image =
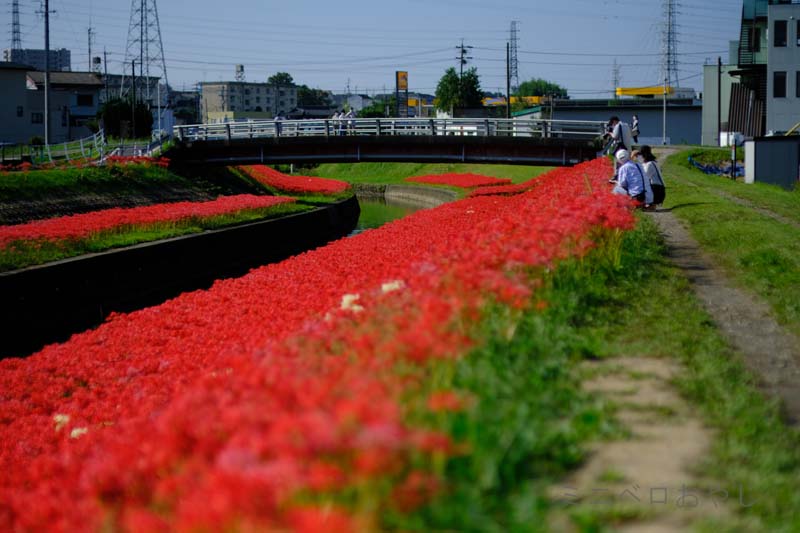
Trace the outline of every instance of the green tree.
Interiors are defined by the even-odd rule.
[[[396,97],[392,95],[388,100],[373,100],[371,105],[362,109],[358,114],[358,118],[373,118],[394,117],[396,114]],[[388,115],[385,113],[388,105]]]
[[[454,67],[449,68],[438,82],[435,95],[437,100],[437,108],[443,111],[451,112],[453,108],[462,107],[480,107],[482,104],[482,99],[484,94],[480,87],[480,82],[476,67],[473,67],[464,72],[463,78],[460,79]]]
[[[297,87],[297,102],[298,107],[317,106],[328,106],[331,104],[330,97],[330,93],[324,90],[315,88],[313,89],[305,85],[301,85]]]
[[[271,85],[282,86],[293,86],[294,82],[293,78],[289,73],[283,72],[278,72],[268,78],[267,83]]]
[[[135,107],[135,125],[136,131],[131,131],[133,120],[133,107],[131,101],[126,99],[114,98],[104,103],[99,112],[106,135],[110,136],[121,137],[123,133],[127,133],[128,138],[139,138],[150,137],[153,124],[153,117],[147,105],[139,101]],[[127,123],[127,127],[122,126]]]
[[[473,67],[464,72],[463,77],[461,81],[462,95],[461,107],[473,108],[482,106],[482,101],[484,94],[480,86],[480,81],[479,76],[475,67]]]
[[[566,89],[555,83],[539,78],[534,78],[519,85],[519,89],[517,94],[520,96],[548,96],[552,95],[559,98],[567,98],[568,94]]]

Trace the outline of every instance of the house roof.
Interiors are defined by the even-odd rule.
[[[0,70],[21,70],[30,71],[33,67],[19,63],[12,62],[8,62],[0,61]]]
[[[50,72],[50,83],[57,85],[95,86],[100,87],[104,85],[100,75],[92,72],[59,72]],[[33,82],[39,85],[44,83],[44,72],[40,71],[29,71],[28,76]]]

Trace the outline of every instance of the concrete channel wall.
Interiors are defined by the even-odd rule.
[[[0,274],[0,290],[4,304],[0,309],[0,323],[3,331],[0,343],[0,358],[27,355],[50,343],[63,341],[73,334],[99,325],[112,312],[126,312],[158,304],[183,292],[207,288],[217,279],[241,276],[253,268],[278,261],[347,235],[356,227],[360,212],[357,200],[355,196],[346,200],[306,212],[275,219],[238,225],[233,227],[93,254]]]
[[[355,189],[357,197],[367,199],[384,199],[389,202],[395,202],[413,205],[418,207],[427,208],[437,207],[442,204],[458,200],[459,196],[457,192],[449,189],[415,185],[396,185],[356,184]]]

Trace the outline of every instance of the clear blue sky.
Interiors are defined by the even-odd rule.
[[[198,81],[233,80],[235,63],[245,64],[247,81],[263,81],[278,70],[291,73],[296,82],[343,93],[349,81],[351,90],[370,93],[393,87],[394,70],[409,70],[409,89],[432,93],[445,68],[456,65],[457,46],[461,40],[472,46],[470,66],[477,66],[484,90],[505,91],[505,44],[509,37],[511,20],[519,20],[519,81],[540,76],[567,87],[572,97],[591,97],[611,93],[613,59],[619,61],[623,86],[651,85],[660,82],[662,0],[565,0],[554,2],[522,0],[407,0],[392,3],[373,0],[285,0],[279,1],[231,0],[224,2],[205,0],[161,0],[158,6],[169,80],[174,89],[189,88]],[[96,33],[93,56],[109,51],[109,72],[120,72],[125,55],[131,0],[50,0],[51,9],[56,11],[51,20],[51,46],[72,49],[73,70],[87,70],[87,29],[91,23]],[[701,3],[685,0],[679,11],[679,64],[682,86],[702,88],[701,64],[715,61],[719,54],[727,61],[728,42],[738,38],[742,0],[705,0]],[[23,48],[43,48],[43,25],[39,0],[20,0]],[[11,44],[11,0],[3,0],[6,33],[3,48]]]

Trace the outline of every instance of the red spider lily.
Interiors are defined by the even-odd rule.
[[[464,188],[470,188],[484,186],[499,186],[513,183],[510,179],[492,177],[469,173],[444,173],[446,174],[417,176],[406,178],[406,181],[429,184],[447,185]]]
[[[7,226],[0,226],[0,248],[5,248],[17,241],[44,240],[54,242],[59,240],[85,238],[93,234],[117,228],[146,225],[169,222],[175,222],[191,218],[201,218],[233,213],[245,210],[260,209],[293,202],[292,198],[269,196],[246,195],[224,196],[213,201],[203,202],[182,202],[159,204],[133,208],[115,208],[87,213],[35,221],[23,224]]]
[[[266,186],[278,191],[290,193],[307,194],[337,194],[346,191],[350,186],[347,182],[323,178],[284,174],[270,167],[263,165],[254,165],[252,166],[241,166],[237,168]]]
[[[105,160],[107,165],[123,165],[136,164],[153,165],[165,168],[169,166],[170,160],[167,158],[154,158],[146,156],[108,156]]]
[[[634,225],[630,202],[607,191],[608,161],[600,160],[539,177],[535,189],[512,197],[480,197],[447,204],[254,271],[240,278],[217,281],[211,289],[184,294],[159,306],[111,317],[105,324],[26,358],[0,361],[0,530],[245,530],[341,531],[378,529],[381,512],[392,507],[409,511],[428,501],[447,483],[424,466],[468,449],[444,435],[407,423],[403,398],[427,393],[428,365],[462,356],[478,341],[468,333],[488,302],[528,308],[536,304],[531,294],[543,281],[530,275],[591,250],[602,227],[617,233]],[[346,507],[336,491],[354,495]]]

